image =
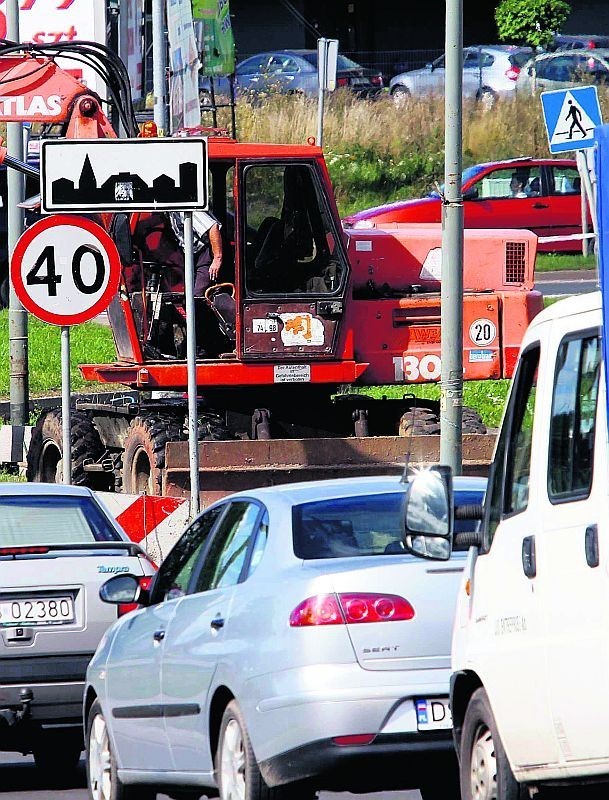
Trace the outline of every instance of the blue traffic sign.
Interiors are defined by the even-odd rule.
[[[596,86],[584,86],[565,89],[542,92],[541,97],[545,123],[549,142],[550,153],[558,153],[587,148],[594,146],[594,136],[595,128],[602,124],[600,108]]]

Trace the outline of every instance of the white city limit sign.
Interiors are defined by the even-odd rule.
[[[96,211],[205,210],[208,204],[208,184],[207,141],[205,137],[175,139],[44,140],[41,144],[41,208],[44,213],[77,213]]]

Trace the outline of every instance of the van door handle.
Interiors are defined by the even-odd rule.
[[[547,204],[545,204],[537,202],[538,203],[534,203],[532,206],[533,209],[545,209],[549,207]]]
[[[528,536],[523,539],[522,546],[522,560],[524,573],[529,578],[534,578],[536,575],[536,563],[535,540],[535,536]]]
[[[216,630],[217,630],[221,629],[224,625],[224,619],[220,617],[215,617],[217,618],[212,619],[211,623],[210,623],[212,628]]]
[[[588,566],[592,568],[598,567],[600,563],[598,541],[598,526],[594,524],[586,527],[585,538],[585,553]]]
[[[165,637],[165,630],[158,630],[154,632],[153,637],[154,641],[159,642],[161,642]]]

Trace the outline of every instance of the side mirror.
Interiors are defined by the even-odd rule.
[[[430,70],[431,71],[435,70],[434,69],[434,64],[430,62],[425,64],[425,68]]]
[[[442,466],[434,466],[416,473],[409,479],[404,511],[404,528],[403,541],[406,550],[414,555],[425,558],[444,561],[450,558],[452,550],[453,528],[452,472],[450,467]]]
[[[478,198],[478,187],[471,187],[463,192],[463,200],[470,200]]]
[[[149,594],[141,588],[139,579],[135,576],[129,573],[116,575],[109,579],[100,587],[99,594],[100,599],[104,602],[117,605],[135,603],[141,603],[147,599],[142,596]]]

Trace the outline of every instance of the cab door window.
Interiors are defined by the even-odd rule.
[[[333,293],[340,288],[345,272],[343,263],[337,248],[337,235],[318,180],[313,170],[307,164],[260,164],[248,166],[244,172],[245,218],[245,282],[248,295],[306,294]]]
[[[500,520],[504,517],[524,511],[528,505],[532,439],[535,408],[537,373],[540,353],[539,344],[531,347],[522,355],[514,381],[514,385],[502,426],[489,483],[485,531],[485,549],[489,548]]]
[[[561,343],[558,353],[553,392],[548,465],[548,493],[551,502],[556,503],[588,497],[591,491],[595,433],[595,425],[601,357],[600,337],[594,333],[587,336],[570,337]]]

